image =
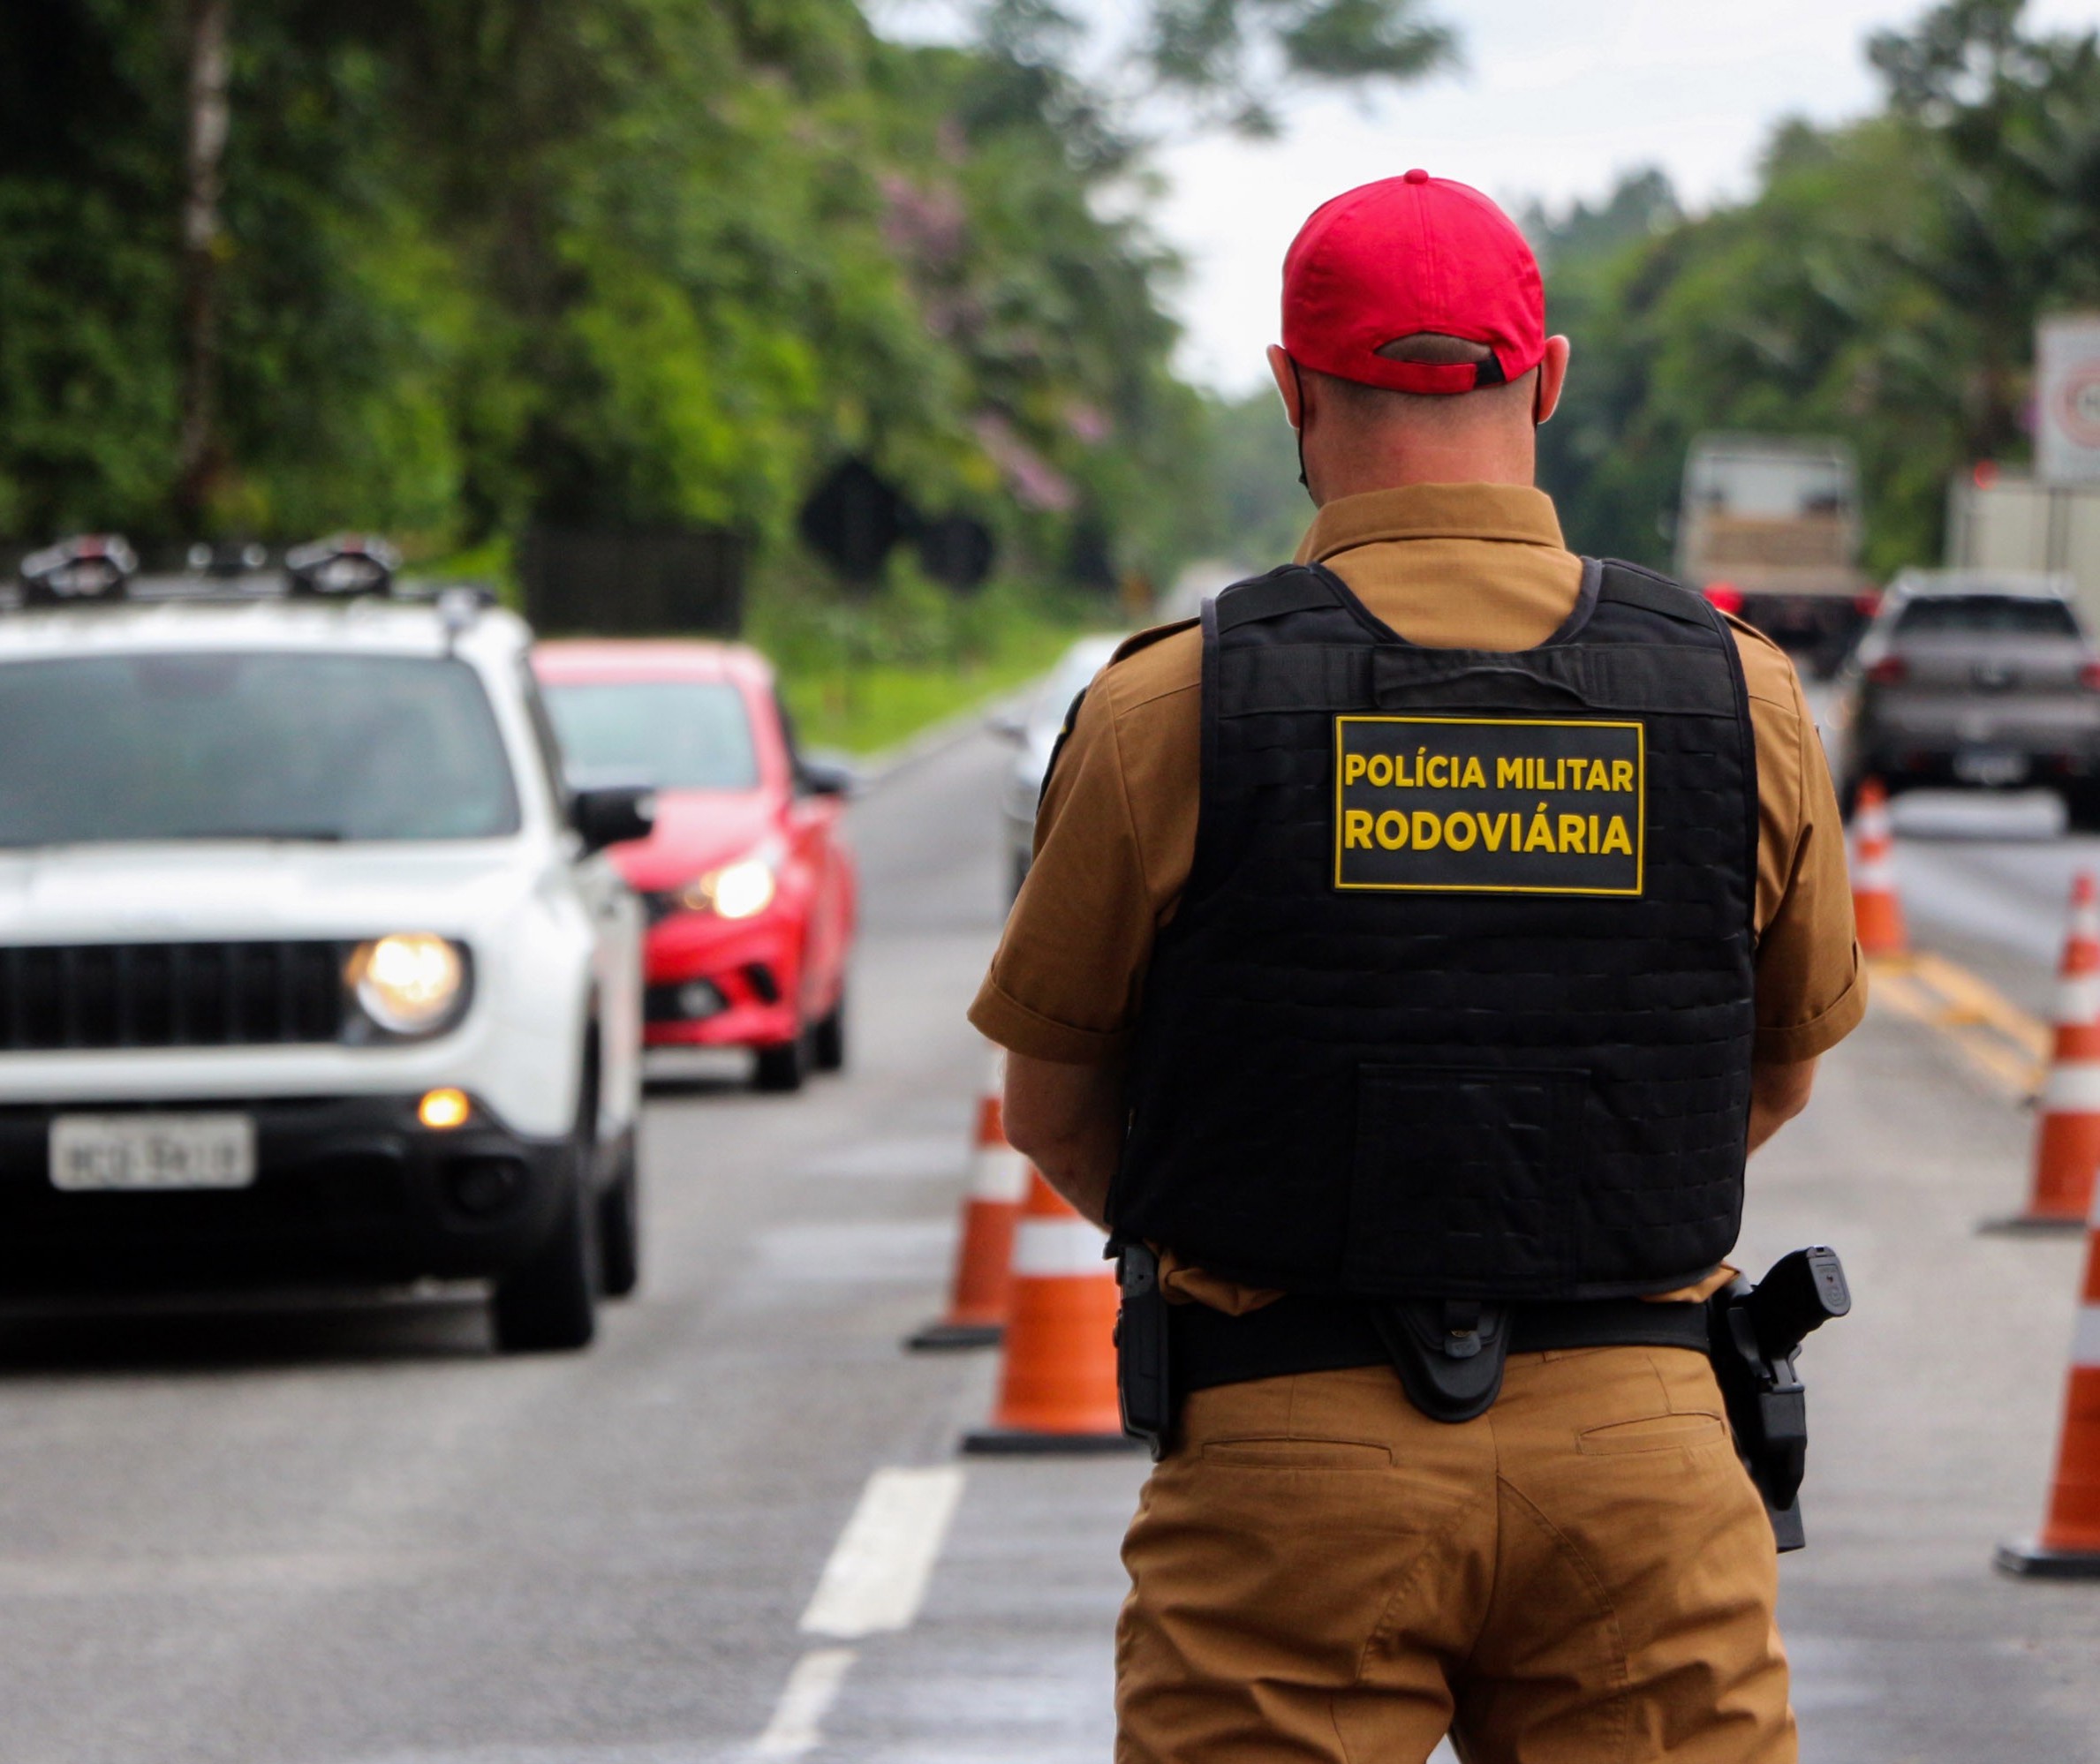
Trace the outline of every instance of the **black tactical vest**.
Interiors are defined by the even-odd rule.
[[[1296,1292],[1515,1302],[1665,1292],[1706,1275],[1735,1242],[1742,1195],[1752,1043],[1753,905],[1758,828],[1754,753],[1740,655],[1723,618],[1702,599],[1635,566],[1586,561],[1578,603],[1562,628],[1537,649],[1511,652],[1417,647],[1378,622],[1331,571],[1295,566],[1228,588],[1205,607],[1200,816],[1193,869],[1175,917],[1158,940],[1134,1044],[1130,1129],[1109,1204],[1117,1235],[1159,1243],[1220,1275]]]

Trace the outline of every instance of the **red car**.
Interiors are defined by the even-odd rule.
[[[651,1047],[735,1046],[754,1049],[759,1089],[795,1090],[809,1072],[843,1066],[846,977],[856,920],[857,870],[842,826],[850,774],[799,755],[769,664],[744,645],[697,641],[577,641],[540,644],[533,661],[570,775],[652,782],[658,791],[655,825],[648,839],[614,848],[613,856],[647,908],[646,1044]]]

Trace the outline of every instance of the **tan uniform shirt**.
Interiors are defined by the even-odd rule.
[[[1046,790],[1035,828],[1035,860],[970,1016],[985,1036],[1011,1051],[1052,1061],[1094,1065],[1120,1057],[1136,1025],[1155,937],[1174,916],[1193,860],[1199,795],[1200,630],[1190,625],[1108,667],[1088,691]],[[1515,650],[1536,646],[1566,621],[1580,591],[1581,561],[1565,548],[1551,499],[1535,489],[1492,485],[1424,485],[1343,498],[1320,509],[1298,558],[1326,564],[1386,625],[1421,646]],[[1854,939],[1842,825],[1820,743],[1791,661],[1762,634],[1735,624],[1750,705],[1759,798],[1755,1056],[1760,1062],[1803,1062],[1830,1049],[1861,1021],[1866,984]]]

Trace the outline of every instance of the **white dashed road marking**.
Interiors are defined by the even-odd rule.
[[[848,1640],[907,1628],[917,1616],[932,1571],[959,1502],[964,1478],[960,1466],[876,1470],[833,1551],[799,1625],[804,1633]]]
[[[820,1743],[822,1723],[835,1700],[857,1654],[849,1647],[824,1647],[806,1653],[790,1673],[768,1724],[753,1746],[751,1756],[755,1760],[792,1760],[804,1758]]]
[[[882,1468],[873,1473],[831,1554],[798,1626],[804,1633],[840,1641],[904,1630],[915,1620],[963,1492],[964,1474],[960,1467]],[[789,1677],[768,1723],[749,1753],[753,1760],[799,1760],[821,1744],[823,1725],[857,1655],[851,1647],[815,1647],[802,1657]]]

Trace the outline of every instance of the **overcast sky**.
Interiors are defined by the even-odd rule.
[[[1791,113],[1832,122],[1872,108],[1877,90],[1862,50],[1870,30],[1912,21],[1923,8],[1911,0],[1428,0],[1426,10],[1456,26],[1463,40],[1464,70],[1374,101],[1309,95],[1290,107],[1283,140],[1256,145],[1213,136],[1167,147],[1159,158],[1171,187],[1156,224],[1189,260],[1189,276],[1172,301],[1189,329],[1181,365],[1196,379],[1235,391],[1263,381],[1262,348],[1275,336],[1278,280],[1282,253],[1303,218],[1330,193],[1417,165],[1477,185],[1514,208],[1533,196],[1553,203],[1604,194],[1621,170],[1658,163],[1695,206],[1746,192],[1772,124]],[[949,0],[884,0],[876,11],[886,29],[933,34]],[[2100,24],[2100,0],[2029,0],[2029,21],[2063,28]],[[1083,0],[1076,9],[1116,17],[1114,0]]]

